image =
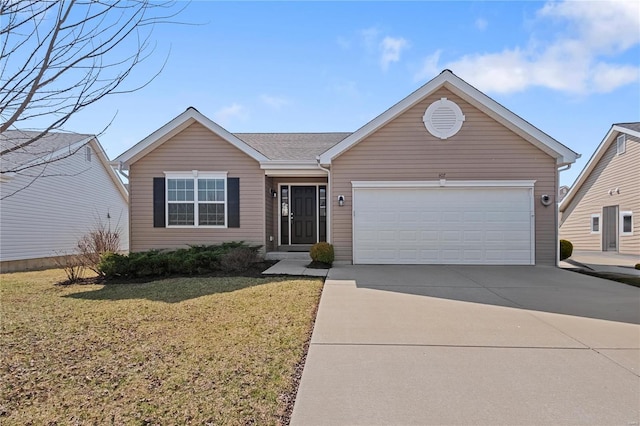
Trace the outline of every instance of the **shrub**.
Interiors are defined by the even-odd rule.
[[[260,247],[237,247],[231,249],[220,258],[219,262],[219,266],[222,271],[229,272],[237,272],[245,270],[258,261],[258,256],[257,252]]]
[[[218,245],[198,245],[183,249],[168,251],[154,250],[132,253],[127,256],[114,253],[108,253],[102,256],[97,268],[103,276],[108,278],[121,277],[154,277],[172,275],[190,275],[201,274],[218,270],[231,271],[239,271],[248,267],[257,260],[257,253],[261,246],[250,246],[242,242],[231,242]]]
[[[81,257],[75,254],[57,253],[57,255],[54,259],[54,262],[58,267],[63,269],[67,277],[67,284],[73,284],[78,282],[82,279],[85,269],[85,265]]]
[[[77,250],[79,254],[79,260],[83,263],[85,267],[93,271],[99,275],[102,275],[98,266],[104,253],[117,253],[120,249],[120,231],[118,225],[112,230],[110,225],[106,225],[100,221],[96,221],[96,223],[89,233],[81,237],[77,244]]]
[[[326,242],[320,242],[313,245],[310,250],[310,255],[311,259],[315,262],[321,262],[330,265],[334,262],[334,249],[332,245]]]
[[[108,252],[103,255],[97,267],[100,274],[106,277],[125,277],[130,275],[129,257],[121,254]]]
[[[639,263],[635,265],[635,269],[640,270],[640,263]]]
[[[561,239],[560,242],[560,260],[564,260],[568,258],[572,255],[573,247],[572,243],[570,241]]]

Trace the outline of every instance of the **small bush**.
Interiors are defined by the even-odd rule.
[[[310,250],[310,255],[311,259],[315,262],[319,262],[327,264],[332,265],[334,258],[334,249],[332,245],[326,242],[320,242],[313,245]]]
[[[227,272],[237,272],[245,270],[258,261],[258,257],[257,253],[258,247],[237,247],[230,250],[220,258],[219,265],[221,270]]]
[[[70,255],[63,253],[57,253],[57,257],[54,258],[54,262],[59,268],[63,269],[67,277],[67,284],[73,284],[79,282],[82,278],[84,274],[85,266],[83,259],[79,256],[74,254]]]
[[[640,263],[639,263],[635,265],[635,269],[640,270]]]
[[[561,239],[560,242],[560,260],[564,260],[568,258],[572,255],[573,247],[572,243],[570,241]]]
[[[96,220],[96,223],[90,232],[81,237],[77,244],[77,250],[79,254],[79,258],[85,267],[93,271],[99,275],[103,275],[98,267],[102,257],[106,253],[117,253],[120,249],[120,230],[118,225],[112,230],[110,225],[106,225],[102,222]]]
[[[130,275],[130,270],[129,257],[121,254],[108,252],[102,256],[97,268],[102,276],[109,277],[125,277]]]

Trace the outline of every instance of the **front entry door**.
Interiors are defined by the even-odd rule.
[[[603,208],[603,217],[602,240],[602,251],[618,251],[617,242],[617,230],[618,206],[608,206]]]
[[[291,186],[291,210],[290,214],[291,220],[291,244],[313,244],[317,242],[317,238],[316,233],[317,229],[316,220],[316,186]]]

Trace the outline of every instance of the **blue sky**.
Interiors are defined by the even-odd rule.
[[[117,114],[100,140],[112,159],[192,105],[232,132],[315,132],[356,130],[447,68],[582,156],[570,171],[561,173],[561,184],[571,184],[614,122],[640,121],[640,3],[632,2],[302,2],[229,2],[193,1],[179,17],[179,21],[197,25],[158,26],[152,35],[157,44],[156,54],[134,73],[131,83],[142,81],[155,72],[169,55],[164,70],[150,85],[134,93],[109,97],[87,108],[66,126],[68,130],[85,133],[97,133]]]

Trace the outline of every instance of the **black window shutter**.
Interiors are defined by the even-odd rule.
[[[153,226],[165,228],[165,211],[166,207],[165,196],[165,177],[157,177],[153,179]]]
[[[240,199],[239,201],[240,193],[239,178],[227,178],[227,188],[228,202],[227,206],[228,210],[228,228],[240,228]]]

